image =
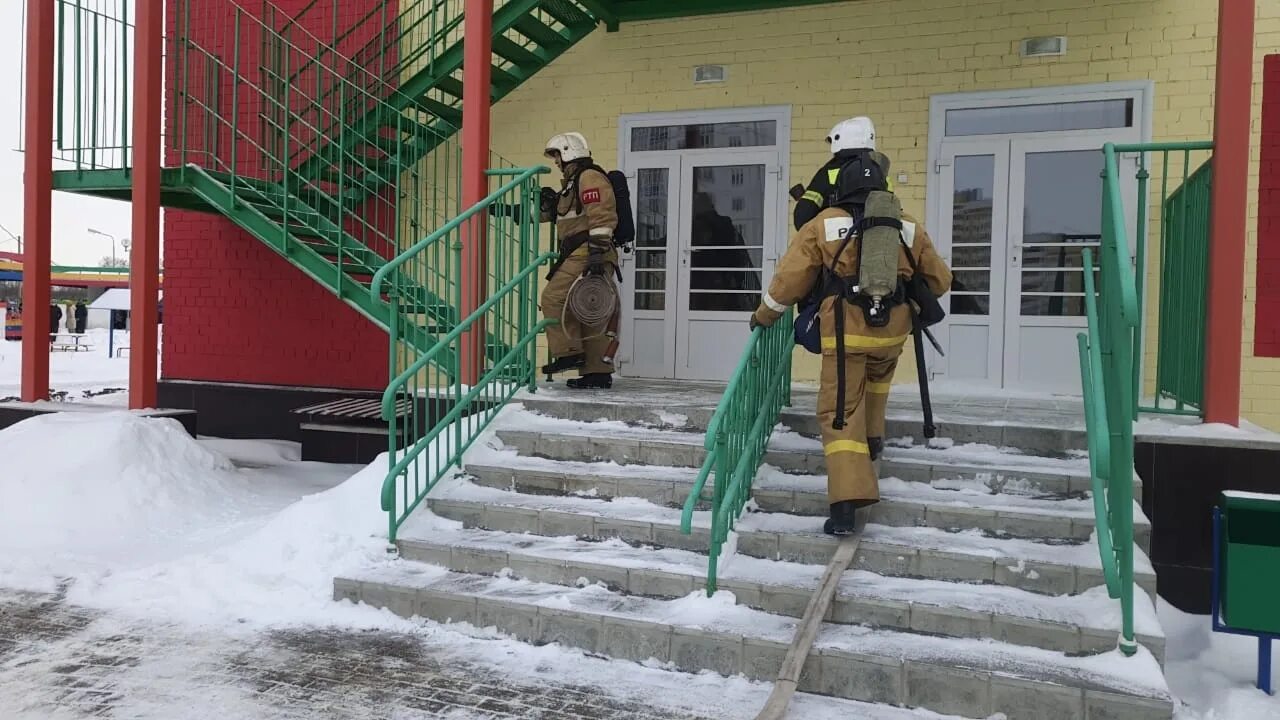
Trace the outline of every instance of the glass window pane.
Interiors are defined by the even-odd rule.
[[[1084,295],[1061,295],[1057,296],[1031,295],[1024,295],[1021,299],[1021,315],[1026,316],[1085,316]]]
[[[968,291],[972,292],[981,291],[985,292],[990,290],[990,271],[955,271],[953,274],[952,291]]]
[[[696,268],[760,268],[763,251],[760,247],[750,248],[739,248],[705,249],[694,249],[691,254],[691,267]]]
[[[660,291],[665,290],[665,272],[659,271],[638,271],[635,276],[636,290],[655,290]]]
[[[954,161],[952,239],[952,244],[991,244],[995,169],[995,159],[993,155],[957,156]]]
[[[759,294],[742,292],[738,293],[704,293],[694,292],[689,294],[690,300],[690,310],[705,311],[729,311],[752,312],[756,309],[759,303]]]
[[[690,292],[688,309],[710,311],[754,311],[762,285],[760,269],[763,256],[765,167],[761,165],[698,166],[693,173],[690,264],[692,268],[719,268],[719,270],[690,271],[691,290],[741,291],[742,295],[715,295],[708,293]],[[751,268],[755,271],[736,271],[732,268]]]
[[[760,292],[761,288],[760,278],[762,273],[758,270],[748,271],[717,270],[719,271],[691,271],[691,287],[696,290],[742,290]]]
[[[664,269],[666,266],[666,251],[636,249],[636,266],[640,269]]]
[[[669,170],[665,168],[644,168],[637,171],[637,194],[647,200],[637,205],[636,245],[640,248],[648,247],[665,248],[667,243],[667,237],[669,201]],[[666,258],[661,256],[664,263]]]
[[[952,136],[1083,130],[1132,127],[1134,122],[1133,99],[1109,100],[950,110],[946,112],[945,135]]]
[[[1047,296],[1040,293],[1083,293],[1083,273],[1079,271],[1047,271],[1034,268],[1081,267],[1083,247],[1097,246],[1100,235],[1102,181],[1099,175],[1102,164],[1101,154],[1093,150],[1031,153],[1026,156],[1023,217],[1024,269],[1020,283],[1022,293],[1021,312],[1023,316],[1078,316],[1083,314],[1083,296]]]
[[[1083,267],[1083,247],[1055,246],[1047,247],[1024,247],[1023,254],[1023,268],[1079,268]],[[1099,267],[1098,251],[1095,244],[1094,249],[1093,264],[1095,268]]]
[[[990,268],[991,250],[991,245],[976,245],[974,246],[952,246],[952,262],[954,268]]]
[[[1084,293],[1084,273],[1079,270],[1067,270],[1065,271],[1026,271],[1022,272],[1021,286],[1024,293],[1059,293],[1063,292],[1072,293]],[[1100,286],[1100,271],[1094,270],[1095,289]]]
[[[777,142],[777,122],[772,120],[762,121],[641,127],[633,128],[631,135],[631,151],[662,151],[671,150],[774,146]]]
[[[651,310],[660,311],[665,309],[665,293],[635,291],[635,309],[640,310]]]
[[[949,295],[952,315],[987,316],[990,312],[990,301],[988,295],[967,295],[953,293]]]

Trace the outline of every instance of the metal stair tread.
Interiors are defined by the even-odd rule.
[[[1101,568],[1096,541],[1077,544],[1046,544],[1021,539],[988,537],[977,531],[950,532],[928,527],[898,527],[869,524],[864,532],[864,544],[892,546],[1001,560],[1025,561],[1090,570]],[[679,528],[681,512],[638,499],[624,499],[611,502],[578,497],[531,495],[479,486],[467,480],[455,478],[441,483],[428,498],[429,503],[450,502],[486,506],[496,506],[582,515],[663,526],[673,531]],[[823,518],[771,513],[746,513],[735,526],[739,532],[760,532],[804,536],[834,545],[835,539],[822,533]],[[1135,547],[1135,574],[1153,576],[1154,572],[1144,552]],[[698,511],[693,514],[693,528],[710,528],[710,512]],[[400,538],[415,538],[415,515],[401,529]]]
[[[1158,664],[1148,651],[1139,650],[1139,655],[1116,663],[1117,650],[1102,656],[1071,657],[1061,653],[995,641],[940,637],[824,622],[813,650],[826,654],[850,654],[969,670],[1056,686],[1078,688],[1173,702]],[[697,604],[716,602],[695,595],[671,601],[620,594],[598,585],[575,588],[508,578],[444,572],[428,566],[413,568],[402,562],[342,577],[342,581],[376,584],[478,599],[483,598],[562,614],[628,620],[657,626],[707,631],[725,636],[730,640],[749,639],[787,646],[797,624],[797,620],[740,606],[716,605],[712,622],[695,622]]]
[[[841,578],[838,594],[842,597],[954,608],[976,613],[996,613],[1032,621],[1054,623],[1103,632],[1120,632],[1120,616],[1115,602],[1109,599],[1101,586],[1079,595],[1044,595],[1009,586],[990,585],[979,588],[966,583],[885,575],[865,570],[849,570]],[[646,569],[691,577],[696,588],[705,576],[706,556],[689,550],[643,546],[638,548],[620,540],[592,541],[566,537],[551,537],[472,528],[437,528],[427,535],[400,538],[406,548],[425,549],[446,547],[485,552],[505,552],[513,556],[595,564],[608,568]],[[737,556],[718,572],[721,584],[727,592],[747,584],[790,589],[807,594],[816,586],[822,573],[822,566],[783,560]],[[1152,602],[1144,593],[1136,593],[1135,627],[1138,634],[1158,639],[1164,636]]]

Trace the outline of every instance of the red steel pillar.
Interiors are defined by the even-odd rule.
[[[23,233],[24,237],[22,288],[23,314],[21,400],[28,402],[48,399],[50,346],[46,330],[50,324],[52,159],[54,118],[55,0],[30,0],[28,4],[28,35],[26,41],[26,94]]]
[[[1243,349],[1243,292],[1248,196],[1247,192],[1252,102],[1255,0],[1219,0],[1219,13],[1214,120],[1214,142],[1211,228],[1207,298],[1204,409],[1206,422],[1238,425],[1240,414],[1241,360]]]
[[[130,249],[130,296],[131,322],[129,384],[129,408],[134,409],[154,408],[157,403],[158,307],[160,239],[160,207],[162,63],[163,59],[163,0],[138,0],[136,7],[133,113],[134,133],[132,205],[132,245]]]
[[[489,163],[490,143],[490,107],[493,0],[467,0],[464,7],[463,116],[462,140],[463,170],[462,205],[465,210],[471,208],[488,195],[488,181],[485,173]],[[462,300],[461,317],[467,317],[487,299],[486,279],[487,273],[486,232],[489,213],[481,211],[463,225],[463,252],[461,286]],[[463,384],[476,385],[484,370],[486,334],[484,324],[478,322],[462,339],[461,372]]]

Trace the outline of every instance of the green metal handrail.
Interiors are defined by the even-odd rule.
[[[681,524],[683,534],[692,534],[693,514],[704,497],[705,483],[714,475],[710,514],[709,555],[706,588],[709,595],[716,591],[718,560],[724,545],[751,495],[751,488],[782,408],[790,404],[791,366],[794,347],[793,330],[794,314],[790,310],[769,328],[758,328],[753,331],[708,426],[704,443],[707,453],[699,473],[683,508]]]
[[[1099,250],[1100,287],[1095,287],[1093,252],[1089,249],[1082,250],[1087,332],[1077,335],[1092,489],[1100,560],[1108,594],[1121,602],[1122,627],[1119,647],[1126,656],[1138,651],[1134,628],[1134,541],[1133,537],[1134,423],[1138,415],[1142,356],[1143,292],[1147,259],[1149,153],[1163,153],[1160,167],[1165,179],[1161,188],[1162,268],[1177,267],[1176,277],[1185,279],[1204,271],[1204,258],[1174,253],[1182,246],[1170,240],[1186,233],[1171,226],[1167,188],[1171,153],[1184,153],[1184,168],[1190,161],[1189,152],[1212,148],[1208,143],[1168,143],[1133,145],[1108,144],[1103,147],[1102,232]],[[1131,253],[1118,159],[1122,153],[1139,153],[1137,223]],[[1164,330],[1166,313],[1177,309],[1164,301],[1165,294],[1178,290],[1167,283],[1161,288],[1160,326]],[[1198,208],[1205,216],[1199,225],[1207,226],[1208,198]],[[1162,340],[1157,361],[1162,364],[1169,349]],[[1195,186],[1188,186],[1185,169],[1182,192],[1195,192]],[[1179,227],[1188,228],[1183,201],[1184,216]]]
[[[1135,362],[1131,373],[1135,412],[1199,416],[1203,396],[1204,368],[1204,310],[1207,288],[1209,201],[1212,141],[1174,142],[1113,145],[1115,155],[1130,154],[1137,155],[1137,169],[1133,176],[1137,187],[1136,227],[1132,235],[1136,267],[1142,269],[1134,275],[1134,297],[1138,305],[1138,321],[1133,340]],[[1159,210],[1158,259],[1159,286],[1154,402],[1148,405],[1141,404],[1143,393],[1145,291],[1152,234],[1151,207]],[[1159,173],[1159,195],[1152,199],[1150,194],[1156,187],[1151,174]],[[1173,402],[1174,408],[1164,406],[1163,401]],[[1124,217],[1117,218],[1123,227]]]
[[[464,453],[517,391],[536,388],[536,339],[553,320],[538,320],[537,305],[539,269],[553,260],[556,254],[539,252],[539,218],[537,213],[540,185],[537,177],[550,171],[545,166],[512,170],[498,168],[487,173],[489,177],[511,177],[477,204],[463,211],[388,262],[373,278],[369,291],[373,297],[385,296],[399,311],[405,302],[402,289],[414,286],[416,275],[441,264],[452,277],[461,273],[463,246],[481,239],[467,234],[486,224],[487,285],[496,287],[479,306],[440,335],[425,349],[406,341],[404,330],[412,328],[413,312],[394,312],[390,329],[390,381],[382,397],[382,416],[389,424],[388,470],[380,491],[381,508],[388,513],[388,539],[393,544],[403,523],[445,474],[460,464]],[[442,376],[435,367],[463,367],[465,345],[477,332],[485,338],[484,368],[474,385],[463,386],[460,373]],[[462,284],[453,284],[450,300],[455,308],[462,306]],[[437,416],[430,407],[435,400],[450,402],[447,412]]]

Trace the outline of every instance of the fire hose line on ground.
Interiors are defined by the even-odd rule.
[[[840,578],[850,565],[859,545],[860,533],[842,539],[825,570],[819,586],[811,597],[805,613],[781,666],[780,672],[765,706],[757,716],[755,720],[781,720],[785,718],[788,705],[797,688],[802,669],[812,647],[835,592]]]

